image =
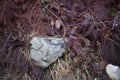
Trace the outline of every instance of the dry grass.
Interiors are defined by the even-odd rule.
[[[90,74],[88,70],[86,69],[84,70],[86,71],[82,72],[82,68],[81,70],[77,61],[78,59],[79,61],[79,57],[73,58],[71,58],[69,54],[66,54],[64,59],[59,59],[53,66],[50,70],[52,76],[52,80],[93,80],[93,78]]]

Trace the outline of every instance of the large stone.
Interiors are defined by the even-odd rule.
[[[36,65],[41,67],[44,68],[48,67],[51,63],[55,62],[58,58],[62,56],[62,55],[65,51],[65,40],[62,38],[47,38],[37,37],[33,37],[31,41],[30,42],[31,46],[30,49],[30,53],[31,59],[33,59]]]
[[[120,80],[120,68],[118,66],[110,64],[109,63],[106,67],[106,71],[109,76],[112,80]]]

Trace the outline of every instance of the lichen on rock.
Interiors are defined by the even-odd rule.
[[[44,68],[48,67],[51,63],[55,62],[58,58],[62,56],[62,55],[65,51],[65,40],[62,38],[49,38],[37,37],[33,37],[31,41],[30,42],[31,45],[30,50],[30,54],[32,61],[33,59],[36,65],[41,67]]]

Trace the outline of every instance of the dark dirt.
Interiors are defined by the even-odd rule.
[[[54,36],[66,38],[70,41],[67,44],[69,49],[68,54],[70,54],[71,58],[75,58],[77,56],[81,56],[83,57],[78,60],[79,67],[82,68],[86,64],[88,69],[93,76],[96,77],[96,76],[100,78],[99,80],[107,80],[106,77],[108,78],[104,70],[106,64],[110,63],[118,65],[120,65],[120,10],[120,1],[118,0],[11,0],[1,0],[0,3],[0,76],[1,80],[2,80],[3,75],[7,75],[8,76],[7,80],[11,80],[13,79],[20,80],[22,75],[26,73],[30,76],[31,80],[45,80],[41,78],[46,75],[45,74],[47,70],[39,69],[41,68],[36,67],[30,59],[29,54],[29,46],[30,46],[29,42],[32,37],[37,35],[40,36],[47,36],[56,37]],[[82,48],[87,48],[87,50],[83,52]],[[94,63],[99,63],[99,67]],[[84,73],[85,69],[83,69]],[[71,64],[73,64],[72,61]]]

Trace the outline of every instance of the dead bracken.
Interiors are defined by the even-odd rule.
[[[101,80],[109,80],[108,76],[105,72],[105,67],[108,63],[113,64],[119,66],[120,64],[120,8],[120,0],[11,0],[1,0],[0,3],[0,79],[3,80],[5,79],[10,80],[47,80],[60,80],[64,79],[75,80],[92,80],[96,79]],[[31,59],[29,54],[31,54],[29,50],[31,45],[30,40],[35,36],[47,37],[46,36],[55,38],[56,37],[65,39],[69,40],[66,43],[67,48],[64,55],[51,65],[48,68],[44,69],[37,67]]]

